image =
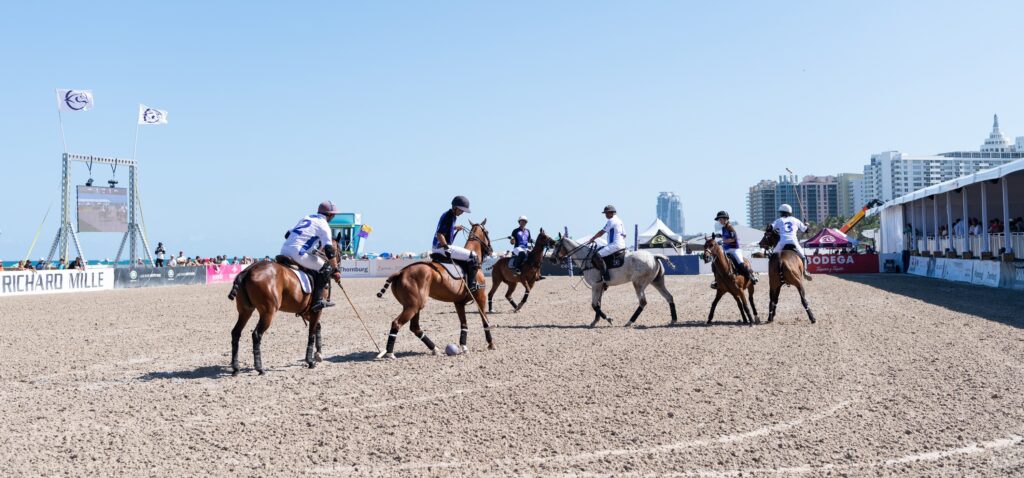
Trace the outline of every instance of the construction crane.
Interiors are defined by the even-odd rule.
[[[841,233],[845,234],[864,218],[868,210],[883,204],[879,199],[872,199],[848,221],[839,229]]]

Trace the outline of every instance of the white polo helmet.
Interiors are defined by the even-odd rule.
[[[779,208],[778,212],[792,214],[792,207],[788,204],[782,204]]]
[[[525,215],[518,217],[518,221],[528,221],[527,217]]]

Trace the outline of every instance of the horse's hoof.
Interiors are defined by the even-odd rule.
[[[315,361],[310,361],[312,362],[307,362],[307,365],[309,369],[311,369],[315,368],[317,364],[316,363]]]
[[[492,343],[488,344],[488,350],[496,350],[496,346]]]
[[[261,369],[257,369],[258,375],[260,375],[261,376],[266,374],[266,371]]]
[[[628,323],[624,324],[624,327],[628,328],[634,325],[634,322],[626,322]]]
[[[380,360],[381,359],[395,359],[396,357],[394,353],[390,353],[385,351],[381,351],[376,357],[376,359]]]
[[[238,376],[240,372],[240,370],[238,369],[233,369],[232,372],[232,376]]]
[[[441,355],[441,353],[438,347],[435,347],[431,349],[432,356],[433,355]]]
[[[461,353],[463,354],[467,354],[469,351],[468,347],[466,345],[462,345],[461,347],[462,351]]]

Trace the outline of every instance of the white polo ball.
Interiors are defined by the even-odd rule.
[[[451,356],[459,355],[461,351],[460,347],[455,344],[448,344],[446,347],[445,351],[446,355]]]

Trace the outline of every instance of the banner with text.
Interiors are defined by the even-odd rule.
[[[205,280],[207,284],[224,283],[229,283],[233,282],[235,278],[246,266],[239,264],[227,264],[223,265],[214,265],[206,266],[205,275]]]
[[[113,289],[115,281],[113,268],[96,268],[84,270],[15,271],[0,272],[0,297],[7,296],[78,292],[104,290]]]
[[[175,285],[187,285],[206,284],[206,267],[200,266],[198,267],[142,267],[120,268],[115,269],[115,288],[133,288]]]
[[[838,274],[849,273],[879,273],[879,259],[877,254],[822,254],[820,255],[808,255],[808,270],[812,273]]]

